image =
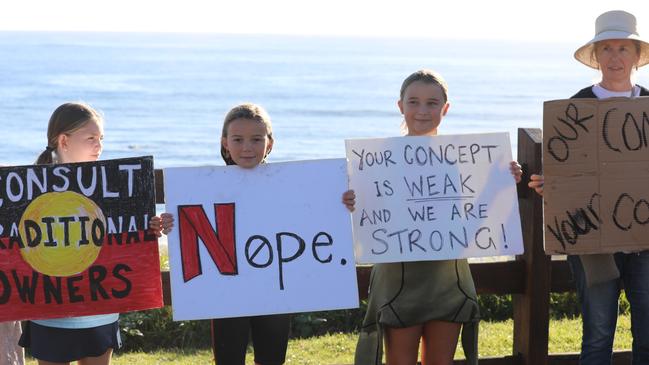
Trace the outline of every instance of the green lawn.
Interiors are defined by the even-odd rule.
[[[290,341],[287,355],[287,364],[298,364],[302,365],[319,364],[352,364],[357,334],[347,334],[341,333],[306,339],[296,339]],[[152,353],[120,353],[113,357],[113,365],[125,365],[130,364],[139,365],[176,364],[207,364],[212,363],[211,350],[181,351],[159,351]],[[483,322],[480,327],[479,348],[481,357],[503,356],[511,354],[513,338],[513,320],[501,322]],[[579,352],[581,338],[581,319],[550,321],[550,343],[549,347],[551,353],[569,352]],[[630,320],[629,316],[619,316],[618,327],[615,342],[615,349],[630,349],[631,343]],[[463,358],[463,351],[459,347],[455,358]],[[248,356],[248,363],[253,364],[251,352]],[[27,364],[34,365],[36,361],[30,360]]]

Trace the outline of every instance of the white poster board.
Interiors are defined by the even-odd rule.
[[[511,148],[507,132],[469,135],[450,135],[430,137],[405,137],[347,140],[346,145],[350,186],[356,193],[356,204],[353,216],[355,256],[358,263],[374,263],[435,260],[521,254],[523,250],[521,228],[515,182],[510,172]]]
[[[234,166],[164,169],[166,211],[174,214],[176,222],[168,240],[174,320],[218,318],[341,309],[358,307],[358,292],[353,253],[350,215],[340,199],[347,186],[345,159],[332,159],[265,164],[249,170]]]

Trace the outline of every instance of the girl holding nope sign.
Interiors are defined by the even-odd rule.
[[[288,342],[288,338],[290,327],[290,314],[278,314],[246,317],[217,319],[212,322],[212,333],[215,350],[215,359],[217,364],[244,365],[247,346],[251,333],[253,343],[255,364],[262,365],[279,365],[284,363]],[[237,165],[243,168],[253,168],[264,162],[271,151],[274,142],[270,117],[264,109],[257,105],[248,103],[238,105],[231,109],[225,117],[222,131],[221,146],[221,155],[227,165]]]
[[[361,330],[355,356],[355,365],[381,364],[384,342],[387,365],[416,365],[421,341],[421,364],[426,365],[452,363],[460,332],[462,329],[462,341],[468,363],[477,365],[477,325],[479,318],[476,292],[467,259],[452,260],[386,263],[373,265],[367,311]],[[449,108],[447,84],[439,74],[429,70],[420,70],[407,77],[402,84],[398,106],[404,117],[404,124],[402,128],[407,136],[434,136]],[[354,210],[355,194],[350,190],[343,195],[343,201],[350,210]],[[518,183],[522,173],[520,165],[514,161],[510,164],[512,174]]]
[[[259,365],[282,365],[285,361],[289,336],[291,315],[285,313],[263,314],[253,314],[243,313],[238,317],[218,318],[212,320],[212,336],[215,362],[219,365],[245,365],[247,348],[251,338],[254,351],[254,364]],[[270,115],[260,106],[249,102],[233,106],[226,115],[223,122],[221,140],[221,156],[226,164],[253,172],[265,163],[274,145],[274,139]],[[238,206],[236,216],[243,217],[252,213],[252,207]],[[225,300],[225,305],[237,306],[250,299],[246,297],[231,301]],[[253,301],[261,302],[266,299],[264,295],[253,289]],[[258,184],[257,189],[264,189],[265,184],[264,178],[255,180]],[[237,187],[244,194],[249,194],[252,189],[244,187]],[[289,197],[284,201],[302,202],[301,198]],[[281,245],[278,244],[277,260],[281,260]],[[246,259],[251,265],[256,252],[251,259],[246,252]],[[258,204],[272,204],[272,202],[255,200]],[[247,232],[245,227],[240,233],[237,226],[236,235]],[[287,224],[291,217],[284,218]],[[292,300],[288,295],[284,300]],[[244,249],[248,252],[248,244]],[[303,274],[310,274],[304,270]]]

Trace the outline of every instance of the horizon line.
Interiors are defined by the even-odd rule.
[[[238,32],[183,30],[105,30],[97,29],[87,30],[71,29],[67,30],[61,29],[4,29],[0,28],[0,33],[68,33],[91,34],[148,34],[153,35],[157,34],[190,35],[244,36],[269,37],[287,37],[306,38],[310,37],[321,38],[349,38],[372,39],[410,39],[414,40],[418,39],[452,41],[497,41],[541,43],[551,43],[568,44],[579,43],[579,41],[570,39],[560,39],[520,38],[492,37],[454,37],[426,36],[399,34],[395,35],[381,34],[356,34],[352,33],[348,34],[336,33],[280,33]]]

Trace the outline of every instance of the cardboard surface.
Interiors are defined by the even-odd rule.
[[[586,99],[576,99],[549,101],[544,103],[544,165],[545,185],[544,189],[545,251],[549,254],[563,254],[608,253],[649,249],[649,135],[649,97],[631,98],[613,98],[604,100]]]

